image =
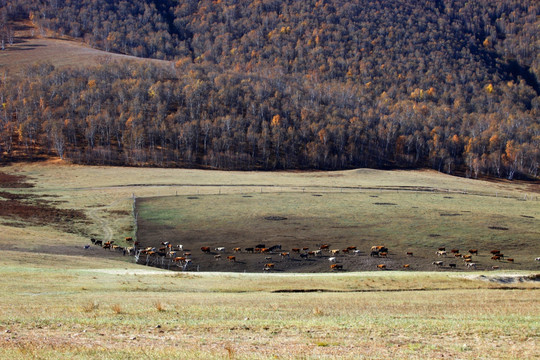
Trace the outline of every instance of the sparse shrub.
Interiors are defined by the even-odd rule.
[[[154,305],[157,311],[162,312],[166,310],[164,304],[160,301],[158,300],[154,302]]]
[[[83,312],[91,312],[98,309],[99,305],[98,303],[94,301],[91,301],[87,303],[82,305],[81,307]]]

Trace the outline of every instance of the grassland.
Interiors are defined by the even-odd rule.
[[[30,66],[36,63],[50,63],[57,67],[62,67],[66,66],[75,67],[82,67],[95,66],[100,64],[104,64],[108,61],[122,60],[123,61],[148,61],[165,66],[171,66],[170,62],[157,60],[136,58],[137,57],[111,53],[94,49],[79,41],[73,40],[75,39],[54,37],[46,32],[41,32],[29,21],[13,23],[15,31],[15,40],[14,44],[6,47],[6,50],[0,52],[0,71],[6,71],[10,73],[18,73],[27,66]]]
[[[432,210],[457,211],[459,204],[467,200],[461,192],[468,192],[473,202],[486,198],[494,203],[484,205],[494,214],[499,214],[498,202],[508,205],[515,214],[538,217],[537,192],[529,183],[494,183],[456,178],[433,172],[359,170],[328,173],[253,173],[166,169],[147,169],[75,166],[56,161],[46,163],[14,164],[1,168],[2,172],[27,176],[34,188],[4,189],[15,194],[29,194],[44,199],[54,200],[57,207],[82,210],[88,215],[87,221],[78,224],[69,232],[54,225],[26,225],[23,220],[3,219],[0,225],[0,358],[34,359],[217,358],[260,359],[265,358],[333,358],[369,359],[392,358],[532,359],[539,357],[540,309],[538,281],[528,281],[528,275],[538,273],[533,266],[527,271],[448,273],[434,272],[351,272],[336,274],[302,274],[174,273],[134,265],[130,259],[96,248],[84,250],[90,236],[119,240],[133,233],[131,212],[134,194],[139,199],[159,196],[165,201],[196,196],[203,212],[205,201],[233,196],[240,201],[273,195],[277,199],[306,196],[309,201],[327,201],[330,207],[339,204],[328,200],[332,194],[337,199],[352,187],[368,192],[347,201],[366,201],[365,211],[389,211],[390,206],[374,206],[371,202],[396,202],[406,210],[417,194],[400,190],[405,186],[444,189],[445,194],[429,193],[425,196],[442,197],[441,202],[433,204]],[[486,216],[485,225],[502,224],[519,233],[511,218],[492,222]],[[440,220],[439,212],[425,212]],[[533,250],[538,244],[533,240],[529,245]],[[249,193],[253,198],[242,198]]]

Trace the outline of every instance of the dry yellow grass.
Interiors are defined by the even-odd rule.
[[[149,59],[144,59],[123,55],[110,53],[94,49],[81,42],[70,39],[62,39],[51,37],[51,34],[41,34],[29,21],[15,25],[19,29],[15,33],[16,44],[7,47],[5,51],[0,52],[0,72],[5,71],[12,73],[18,73],[22,68],[39,63],[50,63],[57,67],[63,67],[67,66],[76,67],[85,67],[99,65],[112,60],[150,62],[165,66],[172,66],[172,62]]]
[[[539,356],[540,311],[538,282],[509,282],[512,274],[500,272],[501,281],[483,281],[478,272],[467,278],[458,274],[391,272],[289,275],[266,274],[172,273],[139,266],[120,260],[58,254],[41,254],[39,247],[43,241],[54,243],[58,250],[88,243],[84,233],[68,234],[47,226],[19,228],[0,225],[0,245],[3,250],[0,259],[0,294],[0,358],[109,359],[142,358],[266,359],[275,357],[285,359],[373,359],[390,358],[533,359]],[[95,217],[84,229],[102,235],[108,230],[116,240],[129,235],[131,216],[109,210],[131,211],[133,192],[137,197],[182,194],[262,192],[338,191],[347,186],[378,187],[392,187],[406,185],[514,196],[535,196],[525,184],[497,184],[454,178],[430,171],[414,172],[361,170],[325,173],[252,173],[167,169],[146,169],[75,166],[56,161],[46,163],[14,164],[4,167],[1,171],[30,176],[36,187],[9,191],[55,195],[61,207],[82,209]],[[322,289],[328,292],[275,292]]]

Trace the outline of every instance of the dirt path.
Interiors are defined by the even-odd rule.
[[[102,230],[103,234],[102,240],[105,242],[112,241],[114,232],[111,227],[108,221],[98,215],[98,211],[103,211],[112,207],[113,207],[122,201],[126,201],[126,199],[120,199],[108,205],[95,208],[88,211],[88,215],[96,224]]]

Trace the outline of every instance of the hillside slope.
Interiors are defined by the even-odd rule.
[[[118,53],[174,59],[176,68],[133,67],[119,64],[67,71],[44,67],[27,71],[22,82],[12,78],[2,84],[3,102],[9,115],[2,123],[5,135],[0,141],[4,158],[11,159],[22,153],[32,156],[42,153],[55,154],[83,163],[205,167],[229,169],[341,169],[357,167],[429,167],[456,175],[537,178],[540,163],[539,26],[540,5],[533,1],[442,1],[431,3],[416,1],[256,1],[237,2],[219,1],[167,2],[135,1],[129,8],[124,1],[41,2],[19,1],[17,7],[4,0],[4,11],[13,18],[30,17],[42,32],[51,29],[58,34],[81,38],[90,45]],[[13,91],[19,85],[34,91]]]

